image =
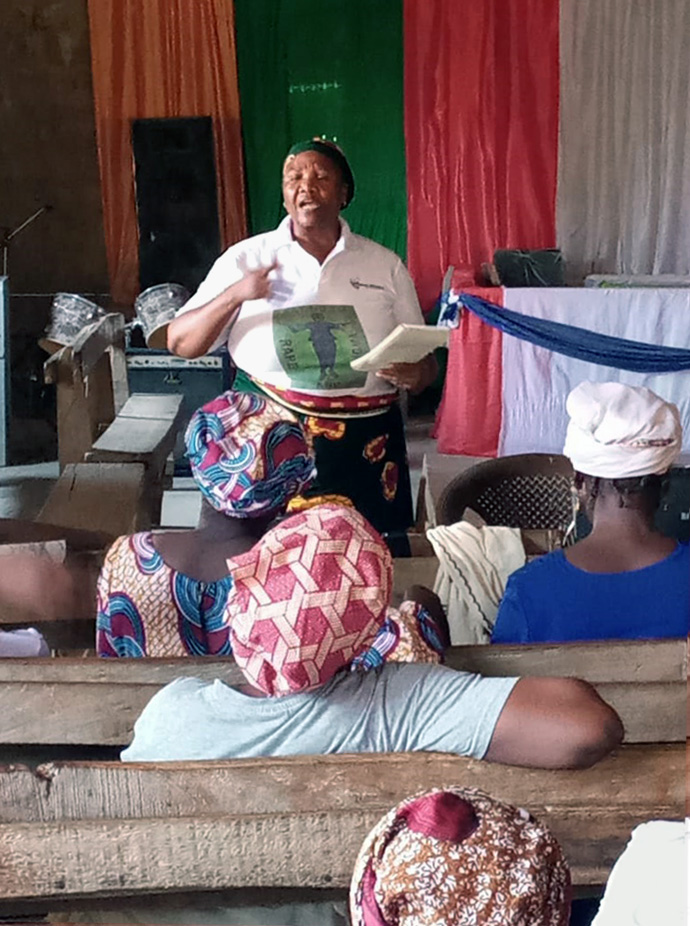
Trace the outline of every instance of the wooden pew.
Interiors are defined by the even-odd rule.
[[[516,768],[438,754],[410,754],[280,758],[203,763],[120,764],[116,763],[53,763],[31,771],[22,767],[0,770],[0,896],[6,900],[51,899],[258,887],[347,887],[356,855],[366,833],[395,802],[429,787],[456,785],[477,787],[529,810],[550,825],[563,846],[576,884],[603,884],[635,825],[652,818],[682,819],[685,791],[685,746],[666,746],[628,746],[585,771],[548,771]]]
[[[138,516],[127,515],[126,524],[135,521],[134,527],[122,530],[122,519],[115,510],[109,523],[105,516],[109,512],[99,511],[98,526],[115,535],[158,525],[165,478],[165,462],[174,445],[182,409],[183,395],[129,394],[125,353],[124,316],[110,313],[97,322],[84,328],[72,345],[64,347],[51,356],[44,365],[45,380],[57,385],[58,427],[58,453],[62,476],[38,519],[71,526],[84,526],[74,521],[78,513],[86,518],[88,528],[93,526],[91,490],[88,475],[98,475],[80,468],[84,462],[100,463],[104,480],[116,481],[118,466],[121,473],[120,483],[107,489],[120,500],[124,509],[134,509]],[[80,481],[85,483],[83,504],[79,504]],[[79,469],[65,471],[69,464]]]
[[[429,787],[455,785],[478,787],[527,809],[549,824],[565,848],[576,885],[602,885],[634,826],[649,819],[682,819],[685,797],[685,746],[686,646],[683,640],[540,646],[457,647],[449,653],[451,666],[499,676],[516,674],[567,675],[587,678],[619,709],[626,727],[626,745],[591,769],[550,771],[523,769],[439,754],[332,756],[175,763],[49,762],[31,770],[22,766],[0,768],[0,913],[10,904],[239,888],[346,888],[354,860],[366,832],[396,801]],[[0,743],[114,744],[128,742],[135,717],[153,693],[172,678],[187,674],[236,682],[241,678],[232,660],[66,660],[0,661]]]
[[[177,676],[193,676],[206,679],[219,678],[232,685],[244,680],[233,659],[200,658],[124,660],[59,658],[24,660],[0,660],[0,744],[49,744],[126,745],[130,740],[134,722],[155,692]],[[452,668],[479,672],[488,676],[543,675],[579,677],[591,682],[619,713],[626,729],[626,743],[679,743],[685,740],[686,648],[684,640],[663,641],[524,646],[467,646],[450,648],[446,662]]]

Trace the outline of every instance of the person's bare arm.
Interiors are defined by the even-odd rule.
[[[485,758],[490,761],[523,766],[549,768],[586,768],[596,763],[621,743],[624,733],[620,719],[614,710],[601,699],[593,687],[584,681],[569,678],[529,677],[518,681],[507,701],[497,723]]]
[[[77,618],[88,614],[93,615],[95,605],[84,600],[88,595],[87,579],[64,565],[53,561],[45,556],[19,553],[0,557],[0,608],[7,612],[16,614],[19,622],[53,620],[59,618]]]
[[[242,279],[233,284],[203,306],[189,311],[175,317],[170,323],[167,330],[167,347],[173,354],[190,359],[202,356],[207,353],[227,325],[233,321],[243,302],[255,299],[262,299],[270,297],[271,285],[267,275],[278,266],[274,262],[272,265],[247,272]]]
[[[419,393],[432,384],[438,373],[438,365],[434,354],[429,354],[421,360],[415,363],[396,363],[377,371],[376,375],[387,380],[397,387],[407,389],[413,394]]]

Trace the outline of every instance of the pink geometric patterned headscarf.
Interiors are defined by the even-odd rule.
[[[570,875],[563,853],[550,831],[527,813],[475,789],[452,788],[432,791],[407,800],[389,812],[367,836],[357,859],[350,892],[352,926],[550,926],[567,926],[570,915]]]
[[[232,650],[237,663],[250,683],[272,697],[318,688],[372,644],[385,620],[392,587],[392,559],[385,542],[364,517],[353,509],[335,505],[321,505],[290,517],[269,531],[250,551],[227,561],[235,585],[227,606]]]

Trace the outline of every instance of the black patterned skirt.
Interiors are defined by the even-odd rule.
[[[288,406],[299,418],[306,432],[313,441],[318,476],[303,493],[305,500],[329,496],[346,496],[381,534],[404,533],[413,522],[412,496],[403,419],[399,405],[395,403],[387,406],[376,414],[363,415],[349,414],[345,417],[321,417],[315,409],[314,415],[301,413],[292,403]],[[231,387],[235,390],[257,392],[279,402],[281,397],[274,391],[266,389],[239,370]]]

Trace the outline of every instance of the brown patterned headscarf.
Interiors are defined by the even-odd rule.
[[[570,903],[570,876],[562,851],[550,831],[525,811],[503,803],[478,790],[457,788],[432,791],[407,800],[388,813],[368,835],[357,859],[350,894],[352,926],[549,926],[568,926]]]

